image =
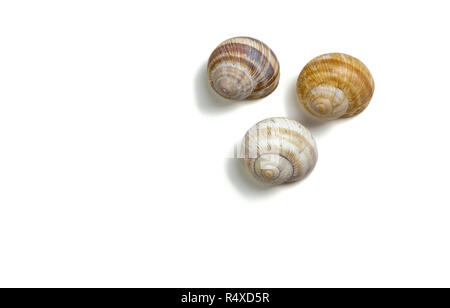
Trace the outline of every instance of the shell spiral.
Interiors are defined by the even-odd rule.
[[[297,82],[297,95],[300,101],[311,114],[317,117],[327,119],[335,119],[355,116],[363,111],[369,103],[374,93],[374,81],[370,72],[366,66],[359,60],[351,56],[340,53],[331,53],[316,57],[312,60],[304,67],[299,76]]]
[[[212,53],[209,59],[207,68],[209,80],[212,87],[218,94],[228,99],[236,100],[253,99],[257,99],[267,96],[275,90],[279,82],[280,73],[278,60],[272,50],[265,44],[258,40],[247,37],[235,37],[222,42]]]
[[[242,141],[240,157],[244,167],[259,181],[272,184],[279,184],[301,180],[307,176],[313,169],[317,161],[318,154],[315,141],[309,130],[296,121],[279,117],[281,118],[270,118],[259,122],[249,129]]]

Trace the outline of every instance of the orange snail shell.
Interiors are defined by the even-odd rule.
[[[359,60],[349,55],[338,53],[332,53],[319,56],[310,61],[303,69],[300,74],[297,81],[297,95],[300,101],[306,109],[313,115],[320,118],[329,119],[333,119],[351,117],[360,113],[367,107],[374,93],[374,81],[370,72],[366,66]]]

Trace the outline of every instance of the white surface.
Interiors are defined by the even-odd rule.
[[[450,58],[448,5],[446,1],[226,1],[218,1],[0,1],[0,286],[90,286],[249,287],[450,286],[449,118],[450,102],[448,97]],[[308,126],[316,138],[320,156],[315,171],[302,183],[264,190],[247,181],[232,158],[233,146],[255,122],[273,116],[287,116]],[[296,105],[295,82],[302,67],[315,56],[337,50],[360,58],[370,69],[376,82],[375,96],[366,111],[353,119],[319,124],[308,119]],[[266,42],[275,52],[281,64],[281,80],[277,91],[263,100],[240,104],[226,103],[210,92],[206,79],[206,62],[211,51],[223,40],[238,35],[252,36]]]

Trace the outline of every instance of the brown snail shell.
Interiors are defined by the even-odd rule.
[[[212,53],[209,59],[207,67],[208,75],[211,86],[218,94],[228,99],[236,100],[253,99],[257,99],[267,96],[275,90],[279,82],[280,73],[278,60],[273,52],[267,45],[260,41],[249,37],[235,37],[222,42]]]
[[[374,93],[374,81],[370,72],[366,66],[359,60],[349,55],[338,53],[331,53],[319,56],[310,61],[303,69],[300,74],[297,81],[297,95],[300,101],[311,114],[317,117],[327,119],[333,119],[351,117],[360,113],[367,107]]]
[[[317,148],[315,141],[309,130],[296,121],[280,117],[275,118],[269,118],[259,122],[249,129],[242,141],[240,157],[244,167],[251,174],[259,181],[272,184],[279,184],[298,181],[306,177],[313,169],[316,164],[318,155]]]

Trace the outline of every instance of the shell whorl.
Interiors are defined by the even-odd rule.
[[[354,116],[362,112],[368,105],[373,95],[374,89],[374,82],[371,74],[367,67],[359,60],[351,56],[340,53],[332,53],[318,56],[312,60],[304,67],[299,76],[297,82],[297,95],[300,101],[311,114],[317,117],[327,119],[334,119]]]
[[[248,130],[242,142],[241,149],[241,159],[244,167],[259,181],[272,184],[279,184],[301,180],[307,176],[312,170],[316,163],[318,154],[315,141],[308,129],[296,121],[283,118],[270,118],[259,122]]]
[[[209,59],[207,68],[209,80],[212,87],[218,94],[226,98],[235,100],[254,99],[265,97],[274,91],[278,84],[280,75],[279,70],[279,63],[273,51],[265,44],[258,40],[247,37],[235,37],[222,42],[212,53]]]

